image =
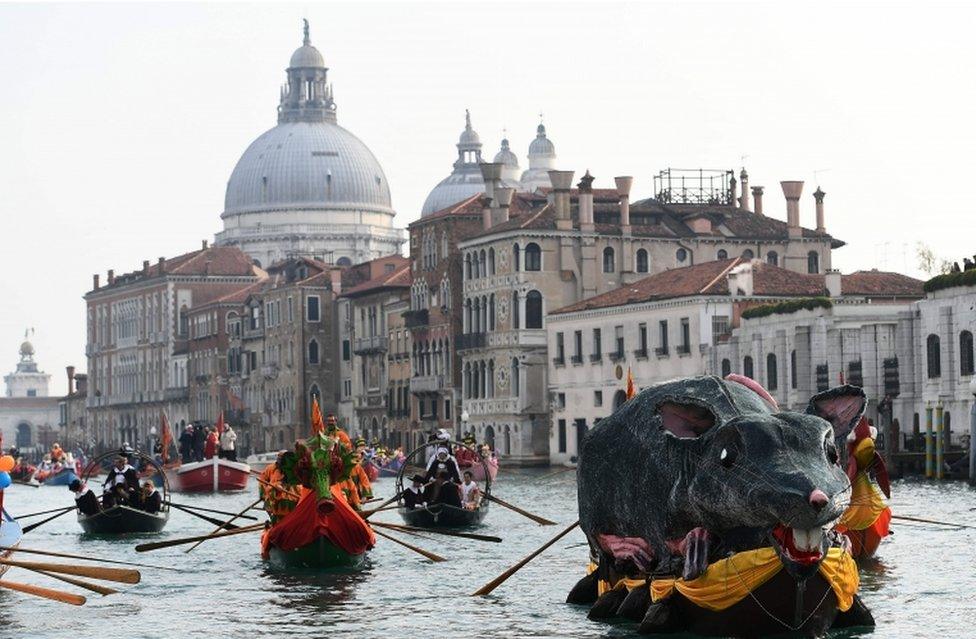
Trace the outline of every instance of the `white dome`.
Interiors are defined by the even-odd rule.
[[[553,143],[547,138],[546,133],[545,126],[540,123],[537,128],[537,137],[530,143],[528,151],[529,157],[538,156],[555,157],[555,149]]]
[[[325,68],[324,58],[317,48],[309,44],[305,44],[294,52],[290,59],[289,68]]]
[[[227,185],[224,215],[260,211],[299,209],[353,209],[392,213],[390,190],[384,172],[374,156],[362,141],[341,126],[328,122],[284,122],[261,135],[244,152],[233,171]]]

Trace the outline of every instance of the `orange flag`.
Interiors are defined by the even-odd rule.
[[[628,367],[627,381],[626,394],[626,399],[628,400],[636,395],[636,391],[631,369],[632,368]]]
[[[216,425],[216,429],[218,437],[224,432],[225,428],[224,414],[221,410]]]
[[[311,412],[311,426],[313,434],[320,434],[324,432],[325,426],[320,408],[316,397],[313,396],[313,400]]]
[[[168,420],[164,412],[161,409],[161,458],[164,465],[168,462],[169,449],[173,439],[172,434]]]

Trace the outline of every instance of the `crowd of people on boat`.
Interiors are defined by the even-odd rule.
[[[103,491],[100,500],[88,485],[79,479],[74,479],[67,487],[74,495],[77,508],[84,515],[91,516],[118,505],[139,509],[151,513],[158,513],[162,507],[162,496],[152,479],[140,480],[140,474],[129,462],[127,456],[119,455],[113,461],[113,466],[109,469],[102,486]]]
[[[402,499],[406,508],[428,508],[439,504],[467,510],[477,510],[480,506],[483,496],[482,490],[473,477],[473,473],[469,470],[462,471],[455,456],[447,445],[438,445],[428,462],[425,474],[415,474],[410,478],[411,484],[403,490]]]
[[[221,432],[214,426],[196,425],[188,424],[180,435],[178,440],[180,457],[183,463],[199,462],[217,457],[231,461],[237,461],[236,443],[237,435],[233,428],[228,424],[224,424]]]

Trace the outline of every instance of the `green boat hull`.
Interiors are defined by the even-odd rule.
[[[332,569],[353,569],[361,567],[365,561],[365,554],[355,555],[350,554],[335,546],[323,536],[314,542],[291,551],[286,551],[273,546],[269,549],[270,563],[273,567],[284,569],[325,570]]]

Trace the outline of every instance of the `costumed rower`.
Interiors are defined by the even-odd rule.
[[[846,472],[852,483],[850,505],[839,520],[835,530],[846,535],[851,542],[851,554],[856,558],[873,556],[883,538],[887,536],[892,515],[890,508],[885,503],[871,479],[872,474],[885,497],[890,498],[890,482],[885,463],[875,447],[876,429],[869,425],[867,418],[862,416],[857,426],[848,437],[848,459]]]
[[[356,440],[356,450],[354,458],[356,464],[352,471],[350,478],[356,489],[360,502],[366,501],[372,498],[371,482],[368,474],[364,467],[367,462],[367,452],[365,440],[362,437]],[[329,418],[336,419],[331,414]]]
[[[289,551],[311,544],[322,537],[349,554],[360,555],[375,544],[375,536],[367,524],[348,504],[340,486],[349,479],[354,463],[352,449],[341,444],[344,435],[347,442],[349,437],[337,429],[331,434],[326,430],[317,401],[313,399],[312,416],[313,436],[304,442],[298,441],[295,445],[294,465],[283,464],[282,473],[286,483],[301,486],[301,497],[292,513],[284,517],[265,532],[262,538],[262,555],[267,559],[271,545]]]
[[[84,515],[90,516],[98,513],[101,509],[98,499],[89,487],[78,479],[73,479],[68,486],[68,489],[75,494],[75,500],[77,509]]]
[[[294,510],[297,503],[288,493],[298,493],[297,487],[285,485],[284,467],[294,467],[297,459],[293,451],[282,451],[278,456],[275,463],[267,466],[259,478],[265,483],[259,483],[259,494],[263,500],[265,509],[268,513],[270,521],[274,524]]]
[[[462,484],[460,472],[457,461],[449,452],[448,448],[442,446],[437,448],[436,455],[432,458],[427,467],[426,480],[430,481],[437,478],[443,472],[447,473],[449,480],[457,484]]]

